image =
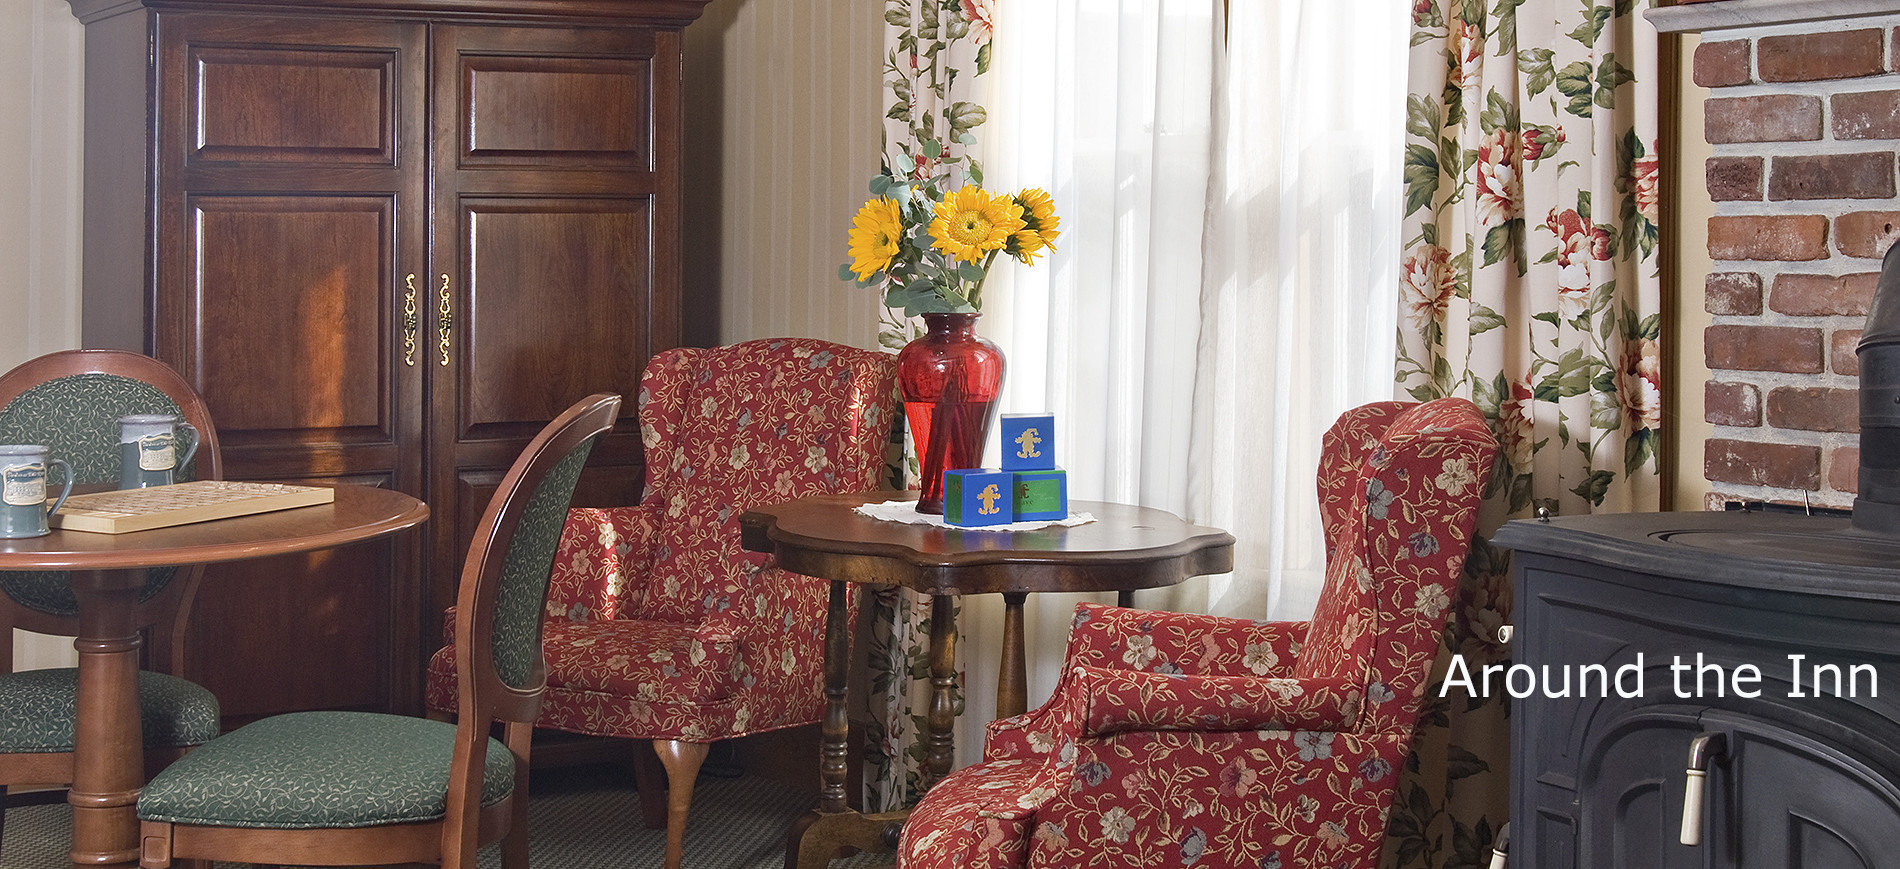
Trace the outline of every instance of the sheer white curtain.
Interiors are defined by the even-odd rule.
[[[1056,412],[1058,461],[1069,470],[1072,497],[1146,504],[1229,530],[1240,540],[1235,574],[1138,595],[1138,606],[1294,619],[1310,613],[1324,567],[1312,486],[1320,435],[1339,412],[1361,402],[1392,397],[1407,6],[1400,0],[1230,0],[1226,20],[1218,0],[1030,0],[997,5],[984,144],[988,188],[1042,187],[1053,194],[1063,225],[1056,252],[1033,268],[1000,268],[987,287],[982,331],[1002,346],[1010,364],[1002,410]],[[978,756],[981,722],[992,716],[1001,602],[973,596],[961,620],[968,705],[957,736],[962,761]],[[1032,706],[1052,689],[1075,597],[1033,595],[1028,605]]]

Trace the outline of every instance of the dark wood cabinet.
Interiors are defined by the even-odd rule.
[[[597,391],[634,395],[647,358],[680,342],[680,34],[706,0],[279,2],[70,0],[88,32],[84,343],[146,351],[177,367],[206,397],[222,436],[229,478],[391,486],[429,501],[434,517],[421,532],[383,544],[212,569],[191,616],[189,673],[215,691],[234,720],[306,707],[420,710],[420,667],[439,639],[440,609],[452,602],[463,553],[486,499],[527,440],[572,401]],[[598,503],[631,503],[643,477],[637,423],[631,414],[595,452],[579,497]]]
[[[1516,551],[1515,662],[1531,669],[1516,676],[1512,718],[1512,865],[1548,869],[1869,869],[1893,865],[1900,842],[1900,541],[1853,531],[1844,519],[1756,513],[1669,513],[1611,515],[1509,523],[1495,538]],[[1706,733],[1722,738],[1699,785],[1687,774],[1693,740]],[[1685,798],[1690,787],[1702,788],[1701,842],[1682,843]],[[1612,681],[1582,676],[1585,666],[1603,667]]]

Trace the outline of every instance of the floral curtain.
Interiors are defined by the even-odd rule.
[[[886,46],[885,83],[893,98],[885,117],[885,172],[907,172],[924,179],[945,163],[974,182],[982,179],[973,130],[986,121],[986,110],[977,100],[976,78],[988,71],[991,48],[991,0],[885,0]],[[859,632],[860,642],[868,647],[870,682],[864,776],[864,810],[883,811],[912,805],[920,796],[926,749],[923,739],[930,694],[928,658],[931,597],[894,587],[877,590],[865,600],[867,630]],[[878,344],[894,352],[922,333],[918,321],[903,319],[901,311],[883,310]],[[908,449],[904,470],[915,487],[916,459]],[[963,710],[959,686],[957,711]]]
[[[1658,509],[1660,408],[1656,35],[1632,0],[1416,0],[1413,7],[1410,89],[1406,110],[1405,211],[1397,377],[1402,391],[1419,400],[1454,394],[1471,398],[1489,418],[1503,448],[1492,474],[1481,532],[1542,507],[1559,514]],[[1394,868],[1480,866],[1508,809],[1508,711],[1503,698],[1452,695],[1430,706],[1393,817],[1385,865]],[[1496,634],[1512,609],[1508,553],[1480,543],[1466,566],[1467,601],[1441,651],[1439,679],[1451,653],[1462,653],[1472,668],[1509,659]]]

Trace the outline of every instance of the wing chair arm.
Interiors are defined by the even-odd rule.
[[[637,608],[642,597],[661,516],[658,505],[640,504],[620,507],[570,509],[557,546],[546,609],[547,615],[581,621],[608,620]]]
[[[1067,668],[1082,666],[1116,669],[1175,672],[1199,675],[1257,677],[1292,673],[1309,622],[1269,622],[1208,615],[1132,609],[1084,602],[1076,608],[1065,664]]]
[[[1342,679],[1309,679],[1215,676],[1185,676],[1083,667],[1076,669],[1065,690],[1079,693],[1083,699],[1082,736],[1093,737],[1134,730],[1230,731],[1253,730],[1322,731],[1338,732],[1354,730],[1364,692],[1359,684]]]

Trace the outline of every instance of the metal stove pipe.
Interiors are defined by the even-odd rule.
[[[1859,364],[1860,459],[1857,497],[1854,504],[1852,523],[1856,529],[1900,537],[1900,243],[1895,243],[1886,253],[1874,298],[1857,349]]]

